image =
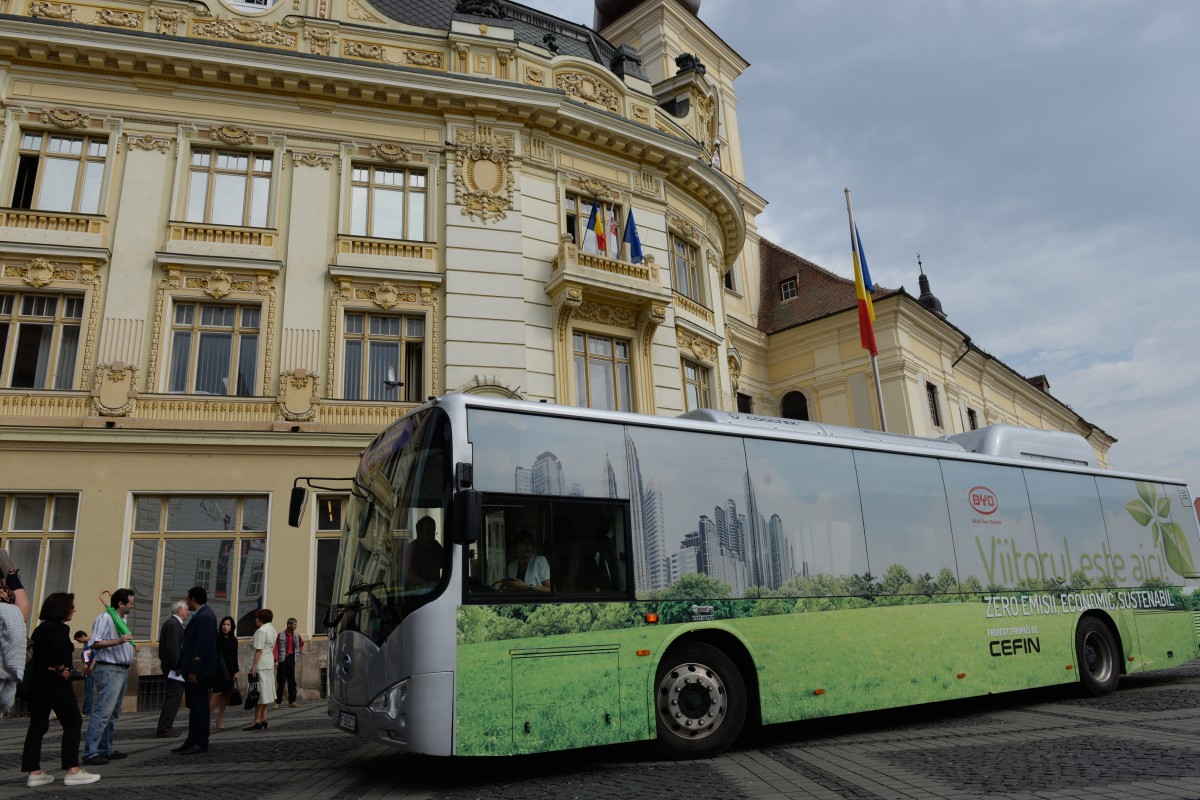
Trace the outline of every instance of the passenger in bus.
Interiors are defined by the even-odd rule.
[[[548,560],[542,555],[535,554],[534,540],[531,532],[523,529],[516,538],[515,547],[516,559],[508,563],[507,577],[499,582],[499,586],[503,591],[514,592],[547,592],[551,591],[550,566]]]
[[[618,588],[618,559],[613,542],[609,535],[610,523],[605,517],[601,516],[594,526],[591,544],[586,548],[578,569],[578,590],[583,591],[610,591]]]
[[[406,566],[407,584],[410,588],[437,584],[440,579],[444,558],[443,546],[435,539],[436,523],[434,519],[427,515],[418,520],[415,527],[417,537],[407,544],[404,559]]]

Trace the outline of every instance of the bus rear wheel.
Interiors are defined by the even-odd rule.
[[[1086,690],[1096,696],[1104,696],[1116,691],[1120,676],[1120,657],[1115,639],[1108,625],[1096,617],[1084,617],[1078,624],[1075,637],[1077,661],[1080,680]]]
[[[744,680],[735,664],[720,649],[701,642],[688,642],[671,649],[660,663],[656,676],[654,699],[657,725],[657,746],[664,755],[674,759],[701,758],[717,755],[727,749],[740,733],[746,714],[746,692]]]

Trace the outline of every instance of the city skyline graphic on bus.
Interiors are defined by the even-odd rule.
[[[822,577],[898,586],[936,583],[940,592],[962,587],[1024,590],[1154,585],[1180,583],[1192,560],[1182,528],[1173,520],[1166,489],[1121,478],[1063,472],[663,428],[478,410],[469,415],[477,487],[483,491],[626,499],[630,505],[633,566],[638,594],[662,592],[688,573],[706,574],[729,587],[731,597],[744,597],[752,587],[804,592],[794,579],[822,581]],[[970,502],[983,486],[997,504],[984,515]]]
[[[563,421],[539,418],[533,431],[519,415],[494,415],[475,412],[471,424],[478,486],[486,491],[626,499],[630,501],[633,564],[638,592],[662,591],[686,574],[701,573],[723,582],[736,598],[755,585],[776,590],[796,574],[807,575],[816,571],[844,574],[866,570],[865,553],[853,543],[863,537],[861,527],[832,522],[845,517],[849,507],[844,496],[813,498],[813,503],[790,492],[787,503],[769,487],[759,488],[745,469],[747,453],[740,439],[572,421],[568,430],[554,431]],[[769,484],[784,466],[769,470],[766,457],[759,460]],[[788,526],[789,519],[807,518],[807,524]]]

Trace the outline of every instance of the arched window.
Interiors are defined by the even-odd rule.
[[[788,419],[805,420],[810,420],[807,401],[804,395],[796,390],[788,393],[783,397],[781,407],[781,417]]]

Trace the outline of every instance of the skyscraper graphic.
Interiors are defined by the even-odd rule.
[[[531,472],[532,493],[546,495],[561,495],[566,494],[565,487],[566,483],[561,464],[554,453],[547,451],[541,454],[535,459]]]
[[[619,497],[616,474],[608,454],[606,452],[605,459],[603,479],[603,484],[606,488],[606,497],[613,499]]]
[[[514,471],[514,491],[523,494],[528,494],[532,493],[532,475],[530,470],[525,467],[517,466]]]
[[[625,435],[625,455],[632,520],[635,581],[642,590],[656,591],[669,585],[670,563],[665,546],[665,531],[661,491],[644,483],[636,446],[627,429]]]

